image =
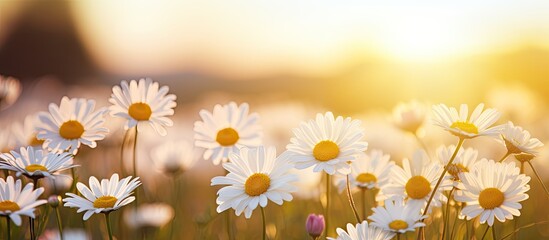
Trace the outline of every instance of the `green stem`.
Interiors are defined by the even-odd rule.
[[[112,231],[110,221],[109,213],[105,213],[105,216],[106,222],[109,238],[109,240],[113,240]]]
[[[449,236],[450,236],[450,239],[455,239],[454,236],[454,231],[456,227],[458,220],[459,213],[461,209],[461,205],[460,204],[456,210],[456,213],[454,219],[453,226],[452,224],[452,229]]]
[[[494,225],[490,228],[492,229],[491,233],[492,231],[492,239],[495,240],[496,240],[495,225]]]
[[[542,186],[547,196],[548,198],[549,196],[549,192],[543,181],[532,164],[530,161],[527,161],[530,166],[532,169],[536,177]]]
[[[124,152],[125,145],[127,141],[129,133],[129,131],[126,131],[123,138],[121,145],[120,158],[120,166],[122,175],[126,176],[126,170],[124,166]]]
[[[173,198],[172,199],[172,205],[174,209],[174,215],[171,223],[170,230],[170,240],[173,239],[175,224],[177,216],[177,201],[179,197],[179,193],[180,189],[178,186],[177,181],[177,175],[173,175],[171,179],[173,184],[175,194],[172,194]]]
[[[436,194],[435,194],[443,179],[448,170],[448,166],[450,166],[453,162],[455,158],[465,139],[463,138],[459,138],[459,140],[455,150],[449,161],[446,166],[445,166],[441,175],[440,175],[436,184],[430,195],[429,200],[428,200],[424,211],[423,213],[425,216],[428,212],[429,207],[433,199]],[[419,230],[418,235],[418,239],[424,239],[424,227],[420,227]],[[423,222],[424,220],[425,219],[421,220]]]
[[[261,208],[262,220],[263,232],[263,236],[262,234],[263,238],[261,239],[266,240],[266,223],[265,212],[263,207],[259,207]]]
[[[31,240],[35,240],[36,238],[35,229],[35,225],[34,218],[30,217],[29,218],[29,222],[30,236]],[[38,178],[32,178],[33,182],[33,189],[36,190],[38,186]]]
[[[133,177],[137,177],[137,156],[136,152],[137,150],[136,146],[137,147],[138,134],[137,125],[135,127],[135,133],[133,145]],[[134,205],[136,209],[138,205],[138,196],[139,190],[138,192],[137,188],[134,194],[135,198],[135,203]]]
[[[446,205],[445,216],[443,227],[442,235],[442,239],[445,239],[445,236],[447,231],[447,227],[449,224],[450,206],[450,201],[453,193],[455,189],[455,187],[453,187],[450,191],[448,196],[448,200]]]
[[[397,233],[396,238],[398,239],[396,240],[400,240],[400,237],[401,233]]]
[[[525,225],[516,229],[512,232],[506,235],[502,238],[499,240],[503,240],[506,239],[510,237],[514,234],[519,232],[520,230],[531,227],[537,225],[545,224],[549,223],[549,221],[540,221],[542,222],[537,222]]]
[[[55,207],[56,211],[56,216],[57,222],[59,233],[60,239],[62,240],[64,239],[63,232],[62,223],[59,207]]]
[[[326,200],[325,217],[326,235],[326,237],[328,237],[330,228],[330,215],[329,217],[330,209],[330,197],[331,181],[330,176],[327,172],[326,174]]]
[[[77,179],[78,181],[75,168],[71,168],[72,181],[71,186],[69,192],[74,193],[78,192],[76,191]]]
[[[366,195],[366,190],[367,192],[366,188],[361,188],[362,207],[363,213],[363,220],[366,220],[367,218],[367,203],[366,205],[367,200]]]
[[[502,162],[512,153],[508,151],[507,151],[507,153],[497,162]]]
[[[346,177],[346,184],[347,194],[349,201],[350,204],[356,220],[358,224],[359,222],[360,224],[360,218],[358,214],[351,191],[350,186],[349,174],[347,174]]]
[[[9,216],[6,216],[7,226],[7,240],[11,240],[11,222]]]
[[[484,240],[486,235],[487,235],[488,229],[489,231],[490,226],[487,225],[487,227],[483,234],[482,238],[480,239],[483,240]]]

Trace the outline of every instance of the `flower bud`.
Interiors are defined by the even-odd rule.
[[[55,195],[53,195],[48,198],[48,203],[51,207],[55,208],[59,206],[60,202],[62,201],[61,196]]]
[[[322,233],[325,227],[325,221],[323,215],[310,214],[307,219],[306,224],[306,229],[310,236],[314,238],[318,238]]]

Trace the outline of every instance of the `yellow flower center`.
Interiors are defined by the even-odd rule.
[[[390,223],[389,224],[389,228],[393,230],[398,231],[403,229],[407,229],[408,227],[408,223],[402,220],[395,220]]]
[[[225,128],[221,130],[219,130],[216,137],[216,141],[222,146],[231,146],[235,144],[239,139],[239,135],[237,131],[235,129],[228,127],[230,128]]]
[[[48,170],[45,166],[38,164],[31,164],[25,167],[25,168],[28,172],[41,171],[47,172]]]
[[[479,197],[479,203],[482,208],[487,209],[493,209],[497,207],[501,206],[505,199],[504,195],[499,189],[495,188],[487,188],[480,192]]]
[[[93,202],[93,206],[96,208],[113,208],[118,199],[116,197],[110,196],[102,196],[98,198]]]
[[[377,180],[376,176],[372,174],[368,173],[361,173],[356,177],[356,181],[362,183],[362,184],[374,182],[374,184]]]
[[[327,140],[320,142],[316,144],[313,150],[313,155],[317,161],[327,161],[331,160],[335,158],[339,155],[339,148],[337,144],[331,141]]]
[[[454,122],[450,127],[452,128],[456,128],[468,133],[474,134],[478,134],[478,128],[474,124],[467,122],[466,122],[456,121],[458,122]]]
[[[42,146],[42,145],[44,142],[44,140],[40,139],[37,138],[36,134],[30,139],[29,144],[31,146]]]
[[[430,184],[425,177],[421,176],[412,176],[408,181],[405,187],[406,192],[409,197],[413,199],[420,199],[424,198],[430,193],[431,189]]]
[[[20,208],[18,204],[14,202],[7,200],[0,202],[0,211],[2,212],[9,211],[14,212],[20,210]]]
[[[128,114],[133,118],[138,121],[145,121],[149,120],[150,116],[152,115],[152,111],[150,107],[147,103],[139,102],[138,103],[134,103],[130,106],[128,110]]]
[[[468,168],[463,165],[459,163],[457,164],[452,164],[449,166],[448,167],[448,172],[455,180],[459,180],[459,173],[465,172],[469,172]]]
[[[266,192],[270,186],[270,178],[266,174],[260,173],[255,173],[249,177],[248,178],[245,183],[245,193],[251,196],[258,196]]]
[[[63,123],[59,129],[59,133],[61,137],[71,140],[80,138],[84,132],[84,128],[82,124],[79,122],[74,120],[70,120],[68,121]]]

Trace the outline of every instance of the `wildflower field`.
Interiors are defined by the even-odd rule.
[[[343,42],[329,43],[305,36],[325,36],[321,32],[364,21],[374,26],[388,20],[379,16],[369,23],[354,8],[329,5],[292,5],[294,10],[313,9],[310,23],[296,11],[287,15],[282,26],[238,8],[231,15],[210,5],[170,3],[162,7],[145,2],[134,5],[100,4],[81,1],[48,6],[38,3],[0,3],[9,30],[0,30],[0,239],[238,239],[342,239],[346,240],[385,239],[549,239],[549,171],[548,84],[549,49],[542,43],[549,40],[543,31],[523,42],[537,47],[514,51],[518,46],[500,40],[499,36],[549,24],[549,17],[529,18],[488,39],[508,48],[485,50],[443,39],[421,39],[421,44],[414,44],[414,34],[430,28],[410,27],[417,31],[379,53],[364,48],[379,46],[360,37],[351,39],[362,44],[342,51]],[[468,22],[460,13],[478,5],[468,3],[460,7],[442,5],[432,8],[403,8],[415,14],[401,16],[415,21],[428,15],[427,25],[449,19],[433,12],[449,12],[452,19]],[[281,46],[250,33],[272,23],[274,33],[297,22],[304,24],[294,30],[311,30],[294,43],[278,34]],[[282,10],[279,4],[255,3],[247,8],[277,17],[270,9]],[[518,17],[509,9],[523,8],[507,2],[493,18]],[[199,22],[189,28],[175,24],[181,11]],[[40,43],[21,39],[40,35],[44,26],[51,27],[50,38]],[[322,20],[321,13],[333,13],[332,8],[349,13],[335,16],[336,27]],[[231,38],[248,37],[250,49],[244,48],[245,40],[230,48]],[[228,22],[205,19],[200,12],[224,16]],[[244,32],[222,32],[234,25],[251,28]],[[391,7],[376,7],[379,12],[400,15]],[[337,56],[335,48],[343,52],[344,60],[318,60]],[[286,47],[295,45],[304,51],[291,55]],[[184,44],[164,40],[172,34],[181,38]],[[403,35],[390,35],[381,42],[391,42]],[[400,27],[378,26],[391,31],[405,31]],[[485,38],[475,31],[470,40]],[[220,24],[219,33],[207,32]],[[487,29],[499,23],[481,23]],[[241,13],[245,21],[231,19]],[[186,37],[187,31],[201,36]],[[29,61],[28,67],[14,63]],[[56,54],[47,52],[55,45]],[[28,54],[31,48],[40,54]],[[116,42],[121,38],[135,41]],[[113,22],[102,22],[112,16]],[[360,5],[359,9],[373,11]]]

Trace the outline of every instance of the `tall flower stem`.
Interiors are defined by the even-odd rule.
[[[530,161],[527,161],[530,166],[532,169],[536,177],[542,186],[547,196],[548,198],[549,196],[549,192],[543,181],[534,167]]]
[[[11,240],[11,222],[9,216],[6,216],[7,226],[7,240]]]
[[[360,188],[361,190],[362,205],[363,215],[363,220],[366,220],[367,218],[367,206],[366,202],[367,202],[366,194],[367,189],[362,187]]]
[[[442,239],[445,239],[446,231],[447,233],[447,228],[449,224],[450,206],[450,201],[453,193],[456,188],[454,186],[450,191],[448,196],[448,200],[446,205],[445,216],[443,227],[442,235]]]
[[[512,153],[510,151],[506,151],[508,152],[497,162],[502,162]]]
[[[63,232],[62,222],[60,212],[59,207],[54,207],[56,212],[56,217],[58,228],[60,239],[62,240],[64,239]]]
[[[109,237],[109,240],[113,240],[111,225],[110,220],[109,214],[108,212],[106,213],[105,214],[106,223]]]
[[[174,191],[172,195],[173,196],[172,200],[172,204],[174,209],[174,215],[171,223],[170,230],[170,238],[168,239],[173,239],[174,232],[177,216],[177,210],[178,208],[176,207],[177,203],[177,201],[179,198],[180,188],[178,182],[177,175],[173,175],[172,178],[172,182],[174,189]]]
[[[30,217],[29,218],[30,239],[32,240],[34,240],[36,239],[35,226],[34,218]],[[34,177],[33,179],[32,177],[33,183],[33,189],[36,190],[38,186],[38,178]]]
[[[491,228],[492,232],[491,230],[492,234],[492,239],[495,240],[496,240],[496,237],[495,226],[494,224]]]
[[[450,159],[444,168],[442,173],[439,177],[435,186],[432,191],[428,201],[427,202],[425,209],[423,213],[423,214],[427,214],[428,212],[429,207],[435,195],[435,194],[443,179],[448,170],[448,167],[452,164],[455,159],[455,158],[465,139],[461,137],[460,137],[457,145],[455,150]],[[420,227],[419,230],[418,235],[418,239],[423,238],[424,238],[424,227]]]
[[[328,237],[330,228],[330,215],[329,217],[330,209],[330,195],[331,183],[331,179],[330,174],[326,173],[326,202],[325,215],[326,237]]]
[[[346,185],[347,193],[349,201],[350,204],[353,212],[357,222],[358,223],[362,222],[360,220],[360,218],[358,212],[355,205],[353,197],[351,192],[350,185],[349,174],[347,174],[346,177]]]
[[[125,159],[124,156],[124,149],[128,138],[129,132],[130,131],[126,131],[124,135],[123,139],[121,143],[120,160],[120,169],[123,176],[127,175],[126,172],[126,170],[124,166]]]
[[[486,229],[485,230],[481,239],[482,240],[484,240],[487,234],[490,227],[490,226],[487,225]]]
[[[137,148],[138,132],[137,125],[133,128],[135,128],[134,134],[133,151],[133,177],[137,177],[137,154]],[[134,196],[135,196],[135,207],[136,209],[139,203],[138,202],[138,200],[139,190],[136,189],[135,192]]]
[[[263,232],[262,239],[265,240],[266,240],[266,219],[265,214],[264,207],[259,207],[261,208],[262,220]]]

